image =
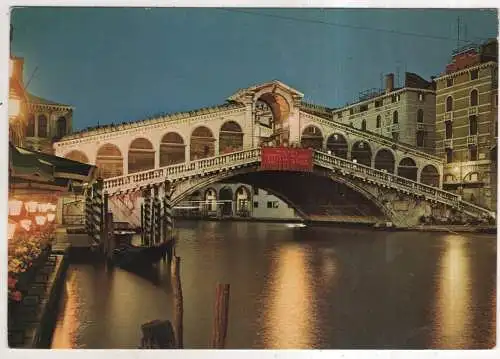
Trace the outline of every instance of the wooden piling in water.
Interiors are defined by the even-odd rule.
[[[115,248],[114,227],[113,218],[113,214],[111,213],[106,213],[105,226],[105,234],[104,236],[106,252],[105,254],[109,265],[112,261],[113,252]]]
[[[144,205],[145,204],[141,203],[141,245],[144,245],[145,243],[145,235],[144,213]]]
[[[171,266],[171,270],[174,304],[174,311],[173,315],[174,327],[176,342],[176,348],[183,349],[183,298],[181,282],[180,275],[180,257],[174,256],[172,260]]]
[[[143,231],[144,229],[145,244],[149,246],[150,245],[151,245],[151,212],[151,189],[152,188],[148,187],[144,190],[143,194],[144,198],[144,226]]]
[[[154,220],[153,224],[154,223],[153,227],[154,227],[153,233],[154,237],[154,243],[160,243],[162,242],[161,233],[161,208],[160,191],[159,185],[158,185],[154,187],[154,198],[153,202]]]
[[[213,330],[212,335],[211,348],[216,349],[224,349],[227,334],[228,322],[229,301],[230,295],[230,284],[218,284],[216,288],[215,304],[214,315]]]

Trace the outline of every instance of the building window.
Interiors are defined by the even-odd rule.
[[[399,139],[399,132],[392,132],[392,137],[394,142],[397,142]]]
[[[258,195],[259,193],[259,189],[257,187],[253,187],[253,193],[254,195]]]
[[[477,161],[478,154],[477,147],[477,146],[470,146],[469,149],[469,161]]]
[[[478,77],[478,71],[476,68],[475,70],[471,70],[470,73],[470,80],[476,80]]]
[[[337,115],[339,119],[342,118],[342,112],[338,112]]]
[[[381,126],[381,117],[379,114],[376,119],[376,128],[380,128]]]
[[[47,117],[44,115],[40,115],[38,118],[38,137],[44,138],[47,137]]]
[[[424,93],[419,93],[418,96],[418,98],[420,102],[424,102],[425,96],[424,98]]]
[[[416,142],[418,147],[423,147],[424,145],[424,141],[425,135],[424,131],[417,131]]]
[[[478,104],[478,93],[476,89],[475,89],[471,91],[470,96],[470,106],[477,106]]]
[[[253,202],[253,208],[258,208],[259,207],[259,203],[257,202]]]
[[[448,78],[446,81],[446,86],[449,87],[453,86],[454,80],[453,82],[453,78]]]
[[[35,118],[33,114],[30,114],[28,115],[26,133],[26,137],[34,137],[35,135]]]
[[[57,130],[56,136],[59,138],[61,138],[66,135],[66,126],[67,128],[66,118],[64,117],[59,117],[57,121],[57,126],[56,124]]]
[[[394,111],[393,116],[393,124],[398,124],[398,111]]]
[[[267,208],[271,209],[272,208],[278,208],[278,202],[276,201],[267,201]]]
[[[453,110],[453,98],[450,96],[448,96],[446,100],[446,112],[449,112]]]
[[[477,135],[478,128],[477,121],[477,117],[474,115],[473,115],[469,117],[469,135]]]
[[[447,139],[451,139],[452,137],[452,132],[453,134],[452,127],[452,122],[450,121],[446,121],[445,124],[445,138]]]
[[[447,148],[446,151],[446,162],[448,163],[452,163],[453,161],[453,150],[451,148]]]
[[[375,101],[375,108],[381,107],[383,103],[383,100],[379,100]]]
[[[352,108],[349,109],[349,114],[352,115],[354,114],[354,109]]]
[[[392,103],[395,103],[400,101],[400,96],[399,94],[397,95],[393,95],[391,98]]]
[[[361,130],[366,131],[366,121],[364,118],[361,123]]]
[[[368,105],[366,104],[362,105],[361,105],[359,109],[360,112],[364,112],[368,110]]]
[[[349,125],[351,127],[353,127],[353,122],[350,122]]]
[[[419,123],[423,123],[424,121],[424,113],[422,109],[419,109],[417,112],[417,122]]]

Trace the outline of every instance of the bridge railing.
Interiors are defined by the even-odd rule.
[[[314,151],[314,159],[315,163],[330,166],[336,169],[350,171],[356,176],[364,178],[367,180],[373,180],[397,189],[414,193],[418,195],[423,195],[430,199],[434,199],[473,215],[480,215],[495,216],[494,212],[484,208],[465,201],[460,196],[450,192],[405,178],[400,176],[354,162],[332,155],[319,151]]]
[[[223,168],[230,167],[228,168],[255,162],[260,160],[260,147],[230,153],[212,157],[191,161],[188,163],[183,163],[166,166],[157,169],[153,169],[130,174],[124,176],[109,178],[104,180],[104,191],[109,194],[145,186],[162,182],[166,179],[174,180],[185,177],[188,177]]]

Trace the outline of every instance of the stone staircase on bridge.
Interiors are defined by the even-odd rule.
[[[169,179],[173,182],[175,190],[173,199],[174,203],[193,190],[195,185],[197,179],[205,178],[204,183],[217,181],[229,177],[234,173],[244,170],[249,171],[256,171],[261,159],[261,148],[253,148],[189,162],[164,167],[107,179],[104,182],[104,192],[108,193],[110,197],[122,193],[137,191],[147,186],[164,183],[165,179]],[[340,174],[345,177],[361,180],[367,183],[392,189],[416,197],[443,204],[474,218],[495,218],[494,212],[463,200],[459,195],[430,186],[390,173],[357,163],[317,150],[313,154],[313,161],[314,165]]]

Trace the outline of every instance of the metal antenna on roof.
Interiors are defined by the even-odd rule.
[[[36,66],[29,79],[24,89],[26,91],[32,80],[34,76],[38,69],[38,66]]]

